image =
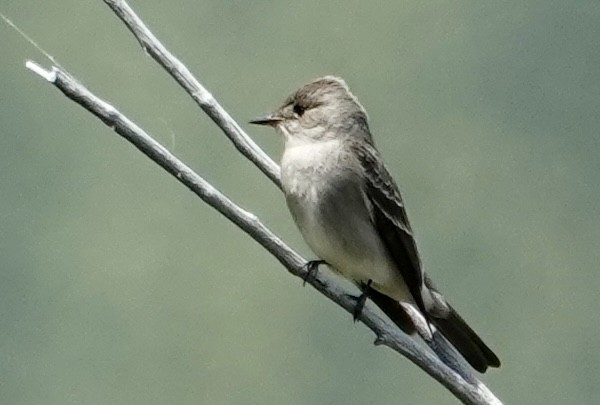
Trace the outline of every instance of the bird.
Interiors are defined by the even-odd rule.
[[[362,292],[356,303],[354,314],[356,320],[366,301],[370,300],[384,312],[401,330],[410,335],[416,334],[416,325],[404,306],[412,306],[424,317],[429,327],[440,331],[469,364],[477,371],[483,373],[490,367],[500,367],[500,359],[452,307],[438,290],[424,270],[414,235],[399,188],[386,167],[373,139],[366,110],[351,91],[343,79],[335,76],[324,76],[311,81],[296,90],[272,113],[250,120],[251,124],[270,126],[282,137],[284,146],[281,161],[281,184],[290,213],[305,241],[319,259],[308,262],[308,276],[314,273],[320,264],[325,264],[357,286]]]

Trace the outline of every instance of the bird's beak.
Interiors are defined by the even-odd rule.
[[[279,123],[283,121],[283,118],[274,113],[272,113],[264,116],[258,117],[249,121],[250,124],[262,125],[266,125],[274,127],[278,125]]]

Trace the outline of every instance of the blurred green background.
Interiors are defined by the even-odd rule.
[[[130,3],[154,32],[190,69],[271,156],[277,159],[282,145],[271,131],[246,125],[246,120],[274,108],[292,89],[321,74],[336,74],[345,78],[369,112],[376,140],[404,193],[426,267],[457,309],[499,354],[504,366],[484,376],[490,388],[508,404],[596,403],[600,400],[598,322],[600,211],[600,113],[600,2],[591,1],[383,1],[376,4],[362,1],[179,1],[137,0]],[[91,115],[24,68],[25,59],[51,64],[3,22],[0,26],[0,369],[0,404],[271,404],[456,403],[451,395],[409,362],[387,349],[373,347],[371,332],[310,288],[302,288],[269,254]],[[255,214],[307,257],[311,256],[290,219],[281,194],[251,164],[240,156],[215,126],[149,57],[101,0],[1,0],[0,9],[90,89],[115,105],[230,197]]]

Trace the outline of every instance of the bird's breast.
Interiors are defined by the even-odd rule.
[[[372,223],[370,209],[365,200],[363,189],[363,180],[352,161],[352,156],[344,154],[339,145],[330,144],[318,146],[306,145],[287,148],[282,159],[282,184],[289,209],[304,239],[316,255],[327,262],[330,266],[350,279],[360,282],[365,282],[371,278],[378,285],[398,285],[400,281],[398,272],[392,269],[389,257]]]
[[[301,197],[308,197],[319,189],[325,186],[331,175],[334,175],[335,168],[339,165],[343,155],[342,146],[339,141],[332,140],[323,142],[297,142],[286,146],[281,162],[281,178],[284,191],[287,195],[295,195]]]
[[[281,175],[282,185],[290,211],[304,238],[314,252],[325,260],[330,260],[331,252],[340,246],[332,246],[340,241],[335,237],[339,232],[334,218],[330,217],[331,211],[345,204],[342,200],[348,196],[338,194],[341,183],[345,181],[348,174],[344,168],[343,146],[337,140],[322,142],[314,142],[287,144],[281,162]]]

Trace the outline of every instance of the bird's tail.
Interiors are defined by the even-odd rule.
[[[488,367],[500,367],[500,360],[472,329],[449,304],[446,303],[447,312],[446,310],[443,315],[426,314],[427,320],[433,324],[473,368],[482,373],[486,371]],[[369,298],[399,327],[407,334],[413,334],[416,330],[414,323],[412,319],[399,302],[373,289],[369,290]],[[432,288],[430,280],[427,280],[428,286]]]
[[[482,373],[486,371],[488,367],[500,367],[500,360],[495,354],[460,316],[453,308],[448,305],[449,311],[444,317],[437,318],[433,316],[428,316],[429,320],[457,350],[474,369]]]

